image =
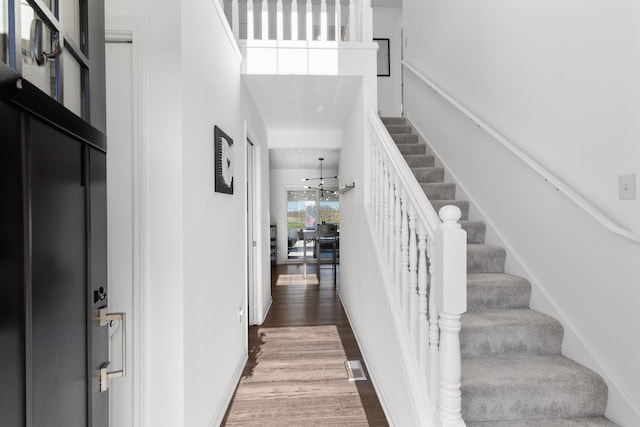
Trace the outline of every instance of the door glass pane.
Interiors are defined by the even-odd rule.
[[[288,260],[302,260],[304,255],[306,242],[306,255],[308,259],[314,258],[314,236],[308,232],[316,230],[317,220],[317,211],[316,206],[317,190],[295,190],[287,192],[287,217],[288,239]],[[307,234],[305,237],[305,230]]]
[[[22,74],[24,78],[32,83],[53,98],[57,98],[56,83],[57,76],[55,60],[45,60],[40,65],[36,59],[38,55],[35,51],[35,44],[32,39],[32,34],[35,34],[36,23],[39,21],[42,26],[42,43],[41,52],[49,53],[53,51],[53,47],[52,38],[53,34],[50,28],[38,18],[34,11],[26,2],[21,2],[21,9],[22,52]]]
[[[63,105],[80,117],[82,114],[82,87],[81,82],[82,70],[80,65],[72,55],[65,50],[62,55],[63,73]]]
[[[60,0],[62,1],[61,5],[62,7],[60,19],[65,33],[73,39],[76,45],[80,46],[80,13],[79,0]]]
[[[319,214],[321,223],[332,224],[339,226],[340,215],[339,208],[339,195],[332,190],[324,191],[324,193],[319,199]]]
[[[8,5],[6,0],[0,0],[0,61],[8,64],[9,62],[8,54],[9,50],[8,41],[9,36],[8,19]]]

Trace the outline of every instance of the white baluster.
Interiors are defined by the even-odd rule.
[[[248,0],[247,3],[247,40],[253,40],[254,38],[254,7],[253,0]]]
[[[341,4],[340,0],[335,0],[335,41],[338,41],[337,42],[342,40],[342,33],[341,29],[342,17]]]
[[[461,328],[461,316],[466,310],[466,234],[457,222],[461,216],[461,212],[459,208],[449,205],[440,209],[439,215],[443,222],[440,228],[435,234],[438,264],[436,274],[437,297],[439,310],[440,342],[440,355],[439,359],[440,369],[439,398],[439,418],[443,426],[464,426],[461,415],[461,360],[459,332]]]
[[[305,14],[306,12],[306,40],[308,41],[312,41],[313,39],[313,13],[311,0],[307,0],[306,3]]]
[[[401,204],[402,192],[397,179],[396,182],[395,214],[394,232],[395,238],[394,245],[395,247],[393,261],[394,267],[393,271],[394,285],[396,288],[401,286],[402,274],[401,256],[402,240],[401,236],[402,230],[402,215]]]
[[[418,229],[418,249],[419,253],[418,260],[418,358],[419,364],[424,373],[427,374],[427,362],[429,341],[428,308],[428,298],[427,291],[428,281],[427,258],[427,236],[424,224],[420,223]]]
[[[435,268],[433,260],[434,247],[433,240],[428,242],[429,270],[430,275],[429,294],[429,342],[430,364],[429,368],[430,376],[430,386],[429,395],[433,403],[433,407],[437,409],[438,401],[439,367],[439,332],[436,288],[434,279],[435,275]]]
[[[261,36],[262,40],[268,40],[269,38],[269,19],[268,4],[267,0],[262,0],[261,26]]]
[[[389,193],[389,167],[385,160],[384,166],[383,183],[382,194],[383,198],[382,202],[382,211],[381,213],[383,221],[382,238],[382,243],[384,251],[386,257],[388,257],[388,249],[387,242],[388,244],[389,221],[388,213]]]
[[[356,13],[355,0],[349,0],[349,41],[355,41],[357,40],[356,33]]]
[[[327,7],[326,0],[321,0],[320,7],[320,40],[322,41],[326,41],[327,39],[328,28],[327,27]]]
[[[282,0],[277,0],[276,5],[276,36],[277,40],[283,40],[284,36],[284,26],[283,9],[283,5]]]
[[[418,306],[417,295],[417,257],[416,224],[415,210],[412,205],[409,210],[409,276],[410,308],[408,317],[410,336],[415,338],[417,331],[417,310]]]
[[[291,7],[291,40],[298,40],[298,17],[297,0],[292,0]]]
[[[387,253],[387,261],[388,265],[392,265],[394,244],[394,228],[395,220],[394,216],[395,212],[395,190],[394,186],[395,176],[395,172],[391,171],[390,172],[387,212],[388,220],[388,234],[385,238],[385,244],[388,248]]]
[[[231,5],[231,21],[232,29],[234,36],[238,41],[239,37],[239,11],[238,0],[232,0]]]
[[[409,233],[408,216],[409,204],[407,200],[406,193],[403,192],[402,203],[402,225],[401,238],[402,236],[401,260],[402,270],[401,293],[402,311],[406,316],[409,311],[409,300],[410,296],[409,291]]]

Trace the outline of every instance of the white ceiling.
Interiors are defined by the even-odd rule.
[[[372,0],[371,3],[372,7],[391,7],[402,8],[402,0]]]
[[[294,149],[269,149],[270,169],[317,169],[319,172],[320,164],[318,158],[324,158],[323,165],[323,170],[334,169],[339,169],[339,162],[340,150],[318,149],[306,149],[298,148]]]
[[[268,129],[340,129],[352,103],[361,78],[352,76],[342,76],[244,75],[244,81]]]

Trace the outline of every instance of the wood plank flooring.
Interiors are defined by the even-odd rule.
[[[253,425],[268,426],[344,425],[354,426],[359,425],[387,426],[387,422],[371,381],[348,382],[344,364],[345,360],[363,360],[338,296],[339,266],[335,286],[332,265],[323,265],[320,269],[320,280],[314,273],[316,266],[308,266],[307,280],[303,278],[301,265],[281,265],[274,268],[272,276],[272,292],[273,302],[265,324],[249,328],[249,360],[222,425],[235,426]]]

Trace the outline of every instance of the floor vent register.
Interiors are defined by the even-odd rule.
[[[359,360],[345,360],[345,366],[347,373],[349,381],[358,381],[367,380],[365,375],[364,370]]]

